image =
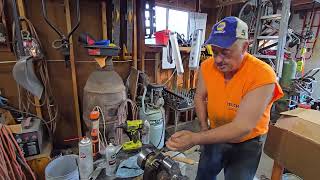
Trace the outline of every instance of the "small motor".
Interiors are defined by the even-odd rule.
[[[144,170],[143,180],[188,180],[188,178],[187,177],[182,175],[179,166],[180,165],[169,157],[165,155],[155,148],[147,148],[143,150],[138,154],[137,163],[140,167],[140,168]]]

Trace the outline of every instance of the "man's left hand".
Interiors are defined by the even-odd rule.
[[[172,135],[166,143],[166,145],[170,150],[177,151],[186,150],[196,145],[196,136],[197,134],[193,132],[184,130],[182,131],[176,132],[176,133]]]

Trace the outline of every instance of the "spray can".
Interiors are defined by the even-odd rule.
[[[79,142],[79,165],[80,179],[88,179],[91,174],[93,171],[93,164],[92,147],[92,143],[90,139],[86,137]]]
[[[144,124],[142,134],[142,143],[145,144],[149,144],[150,142],[150,123],[146,120],[144,120]]]
[[[114,145],[110,143],[106,148],[105,152],[106,158],[106,163],[107,163],[106,167],[106,171],[105,171],[107,176],[114,176],[115,174],[116,169],[117,165],[116,160],[116,153],[117,149]]]

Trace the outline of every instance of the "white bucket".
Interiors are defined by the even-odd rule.
[[[48,180],[79,180],[78,161],[78,156],[76,155],[65,155],[67,156],[62,156],[56,159],[55,159],[48,164],[45,169],[45,179]]]

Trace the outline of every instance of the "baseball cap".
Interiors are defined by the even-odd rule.
[[[247,24],[238,18],[236,17],[231,16],[223,19],[219,22],[214,25],[211,32],[209,37],[205,43],[206,44],[217,46],[223,48],[227,48],[231,47],[234,42],[238,39],[248,39],[248,28]]]

